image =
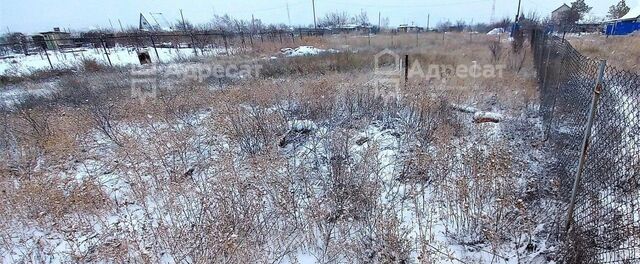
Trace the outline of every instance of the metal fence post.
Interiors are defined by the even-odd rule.
[[[160,61],[160,59],[159,54],[156,47],[155,41],[152,34],[149,34],[152,45],[157,57],[158,61],[159,63]]]
[[[195,56],[198,56],[197,49],[196,44],[195,46],[194,36],[192,32],[190,32],[190,36],[192,45],[194,52]]]
[[[43,46],[42,46],[47,59],[50,66],[53,71],[54,68],[51,61],[49,56],[48,53],[46,45],[46,44],[45,42]]]
[[[105,42],[103,38],[104,37],[100,37],[100,41],[104,50],[106,56],[110,66],[112,67],[113,66],[108,53]]]
[[[241,42],[243,49],[246,49],[246,45],[245,41],[244,32],[242,31],[240,32],[241,38]]]
[[[227,38],[225,32],[222,32],[224,42],[226,55],[228,56],[229,55],[228,46]]]
[[[404,59],[404,68],[405,86],[406,86],[408,82],[409,60],[409,55],[407,54]]]
[[[591,132],[597,109],[602,90],[604,73],[606,65],[606,61],[601,59],[599,66],[596,84],[593,91],[592,101],[591,103],[581,149],[580,157],[578,166],[574,181],[568,212],[565,228],[565,232],[568,232],[573,221],[573,215],[575,207],[576,198],[584,167],[590,142]]]

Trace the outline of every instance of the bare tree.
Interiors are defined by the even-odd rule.
[[[322,27],[333,27],[347,24],[349,20],[349,16],[347,12],[331,12],[326,14],[325,15],[325,16],[321,18],[318,24]]]
[[[620,0],[620,2],[615,5],[613,5],[609,7],[609,11],[607,17],[611,19],[616,19],[621,17],[627,14],[630,10],[625,1],[626,0]]]
[[[357,14],[352,18],[352,22],[356,24],[366,26],[370,25],[370,23],[368,15],[366,12],[367,11],[362,10],[359,14]]]

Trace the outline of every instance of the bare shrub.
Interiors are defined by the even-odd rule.
[[[85,71],[91,72],[95,72],[102,71],[104,70],[106,66],[94,59],[89,59],[85,58],[80,61],[81,68]]]
[[[491,55],[491,59],[494,64],[498,62],[501,58],[502,54],[502,46],[500,42],[496,41],[490,43],[488,48],[489,48]]]

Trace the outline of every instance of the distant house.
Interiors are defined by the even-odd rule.
[[[73,46],[73,42],[71,39],[70,33],[61,31],[58,27],[55,27],[53,31],[41,32],[40,34],[32,36],[32,38],[36,44],[36,45],[40,46],[44,48],[46,46],[47,49],[58,49]]]
[[[575,26],[572,31],[572,32],[577,33],[593,33],[602,32],[603,27],[602,23],[582,22],[578,22]]]
[[[420,32],[424,31],[424,28],[418,26],[405,24],[402,24],[397,27],[397,31],[400,32]]]
[[[331,31],[335,33],[342,33],[361,32],[369,32],[369,31],[372,27],[367,25],[351,24],[346,24],[342,25],[339,25],[331,27]]]
[[[551,16],[552,20],[557,23],[560,23],[565,13],[570,10],[570,7],[566,4],[564,4],[552,11]]]
[[[632,9],[624,16],[618,19],[611,20],[606,22],[605,34],[610,35],[627,35],[640,30],[640,5],[637,7]]]

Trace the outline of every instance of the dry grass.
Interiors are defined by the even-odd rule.
[[[640,36],[613,36],[607,37],[599,35],[588,35],[580,37],[568,37],[568,39],[573,46],[579,51],[585,55],[594,59],[605,59],[609,65],[628,70],[638,72],[640,71],[640,47],[638,47],[638,42],[640,42]]]
[[[434,225],[442,219],[450,219],[445,235],[461,243],[486,243],[496,249],[502,244],[515,241],[522,247],[521,234],[533,235],[528,211],[523,207],[521,188],[514,188],[518,178],[526,173],[518,170],[508,140],[491,138],[492,127],[472,124],[468,115],[452,110],[451,104],[471,104],[482,109],[494,109],[516,118],[536,102],[537,95],[529,64],[507,67],[502,78],[460,78],[450,76],[442,80],[412,79],[402,87],[399,100],[386,101],[374,90],[373,55],[385,46],[387,36],[376,37],[371,46],[367,38],[347,36],[349,48],[359,52],[266,61],[261,78],[209,82],[177,81],[163,77],[156,99],[143,102],[131,97],[128,84],[131,78],[126,72],[85,72],[61,81],[66,86],[50,100],[34,101],[33,106],[2,112],[11,122],[3,123],[4,157],[0,167],[2,192],[2,250],[28,249],[15,255],[27,262],[49,254],[73,262],[158,262],[163,255],[177,262],[228,262],[233,263],[294,261],[302,251],[320,262],[411,262],[413,255],[428,263],[449,259],[447,249],[434,239]],[[455,65],[471,63],[506,64],[524,54],[491,55],[490,45],[495,40],[481,35],[469,42],[465,34],[452,34],[441,44],[441,34],[424,34],[415,47],[411,35],[394,36],[394,50],[424,63]],[[36,229],[52,234],[64,234],[69,253],[54,252],[48,241],[29,231]],[[340,47],[341,35],[328,38],[306,38],[309,44],[326,48]],[[366,133],[373,127],[397,144],[393,147]],[[253,61],[251,55],[220,58],[219,64]],[[316,128],[293,128],[288,123],[303,120],[312,121]],[[407,230],[405,214],[410,214],[418,237]],[[10,241],[19,235],[26,242],[19,246]],[[264,46],[258,52],[273,52],[278,46]],[[390,150],[401,159],[384,158]],[[45,223],[55,217],[54,225]]]

